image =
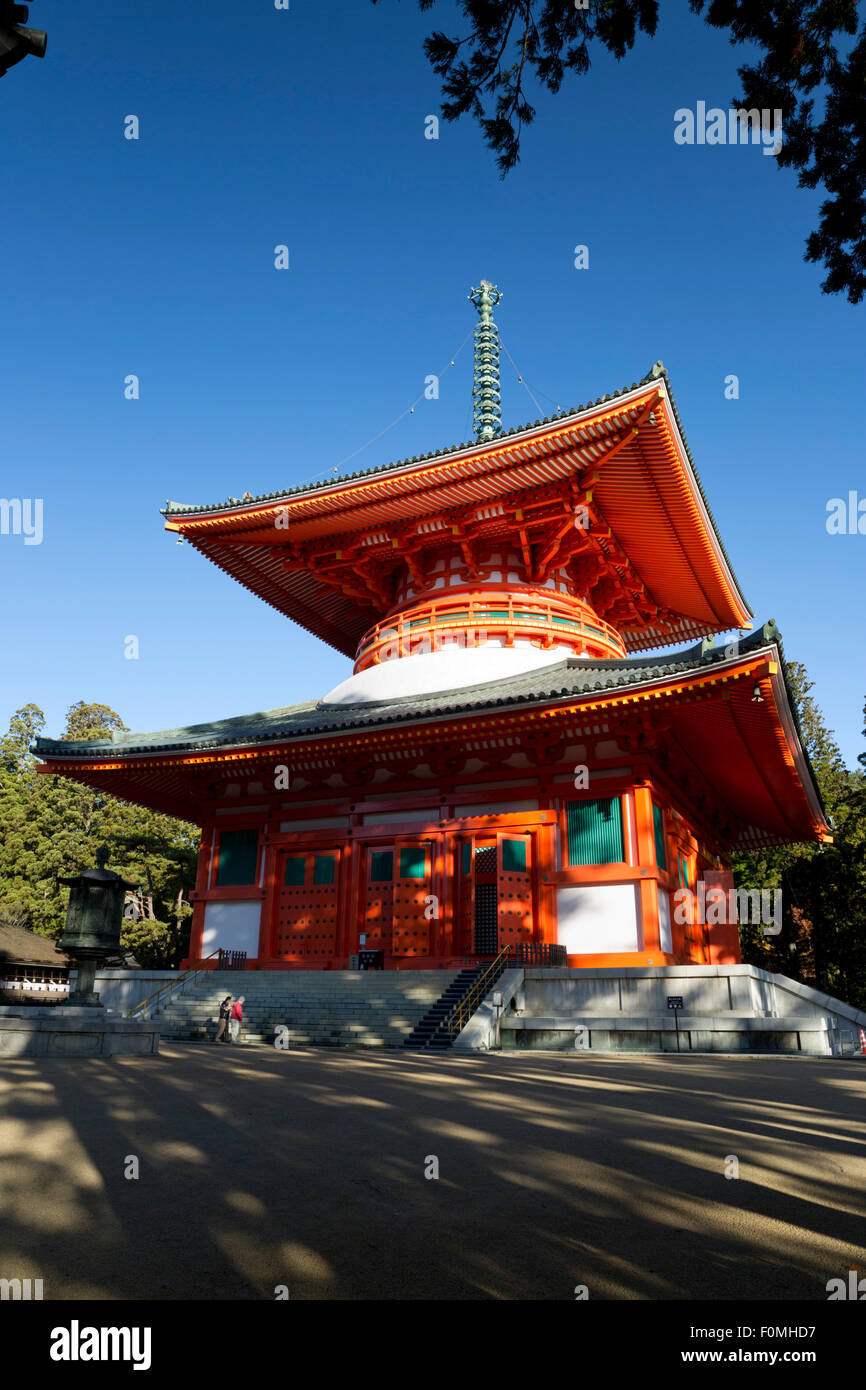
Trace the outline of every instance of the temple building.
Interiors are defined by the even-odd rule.
[[[218,949],[246,951],[249,965],[262,969],[346,969],[361,951],[380,951],[385,968],[453,967],[513,948],[516,960],[588,966],[722,964],[740,961],[737,924],[682,905],[688,888],[696,905],[708,888],[731,888],[731,852],[790,842],[828,839],[830,831],[793,711],[779,632],[772,622],[753,626],[683,434],[666,373],[659,362],[642,380],[582,407],[509,431],[500,427],[496,288],[484,281],[471,295],[479,314],[475,337],[475,439],[471,443],[288,491],[208,506],[166,506],[165,526],[289,620],[353,660],[352,672],[323,698],[221,722],[84,743],[38,740],[43,769],[202,826],[189,963],[202,962]]]

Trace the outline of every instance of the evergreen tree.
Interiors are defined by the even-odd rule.
[[[732,98],[732,107],[782,113],[783,142],[776,163],[796,169],[801,188],[823,188],[829,196],[821,205],[818,229],[807,238],[805,259],[825,266],[824,293],[846,293],[851,303],[860,303],[866,291],[866,19],[859,22],[857,0],[689,0],[691,10],[713,27],[727,32],[732,44],[746,44],[757,51],[757,59],[738,68],[742,95]],[[444,119],[453,121],[469,113],[478,122],[503,176],[519,162],[522,130],[536,117],[526,93],[531,74],[549,91],[558,93],[566,77],[588,73],[594,53],[606,51],[621,61],[641,36],[654,37],[659,23],[659,0],[456,0],[470,32],[456,38],[437,30],[424,41],[428,61],[442,81]],[[420,10],[431,10],[436,0],[419,0]]]
[[[138,886],[128,897],[121,945],[143,965],[158,968],[176,965],[186,952],[191,912],[187,894],[194,881],[199,833],[187,823],[123,801],[80,783],[40,773],[30,747],[45,725],[44,713],[33,703],[15,712],[0,743],[0,920],[26,926],[48,937],[61,936],[69,893],[57,881],[95,863],[97,846],[105,842],[111,851],[110,867]],[[79,702],[69,708],[62,738],[68,741],[108,737],[127,728],[118,714],[105,705]]]
[[[733,857],[737,888],[755,889],[782,888],[782,931],[777,937],[764,937],[760,924],[741,924],[741,942],[744,960],[775,972],[782,973],[830,993],[860,1007],[866,1006],[866,780],[862,771],[849,771],[811,693],[813,685],[801,663],[791,663],[788,668],[794,707],[799,719],[804,748],[810,758],[825,807],[833,822],[833,845],[796,844]]]

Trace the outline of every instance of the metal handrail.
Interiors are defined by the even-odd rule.
[[[154,992],[133,1006],[127,1015],[129,1019],[139,1016],[145,1021],[148,1017],[148,1009],[152,1002],[158,1000],[167,990],[169,994],[168,1003],[171,1004],[178,982],[178,978],[182,979],[180,986],[180,993],[184,994],[187,983],[194,985],[200,975],[212,973],[200,965],[195,971],[186,971],[178,972],[178,977],[165,982]],[[219,947],[208,956],[202,960],[209,960],[219,954]]]
[[[446,1031],[452,1041],[462,1031],[493,983],[499,978],[505,968],[513,948],[510,944],[504,948],[473,984],[469,991],[440,1025],[436,1033]]]

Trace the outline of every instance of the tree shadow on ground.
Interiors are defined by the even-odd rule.
[[[473,1057],[217,1048],[167,1043],[157,1059],[20,1061],[4,1066],[0,1134],[0,1276],[44,1278],[46,1298],[271,1299],[282,1284],[293,1299],[571,1299],[583,1283],[593,1299],[825,1299],[825,1283],[862,1260],[866,1241],[866,1143],[860,1119],[866,1076],[857,1062],[793,1059]],[[132,1157],[139,1163],[139,1178],[126,1178]],[[740,1177],[726,1177],[735,1157]]]

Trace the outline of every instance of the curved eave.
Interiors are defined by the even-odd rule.
[[[297,768],[332,766],[337,770],[359,753],[368,759],[378,747],[383,758],[397,750],[422,756],[438,743],[502,736],[519,727],[532,728],[534,721],[590,720],[615,730],[638,721],[638,728],[659,723],[688,773],[683,790],[689,796],[709,784],[714,805],[729,822],[729,848],[747,850],[780,843],[829,839],[830,827],[792,714],[779,647],[773,643],[698,668],[664,675],[648,670],[644,679],[632,678],[623,686],[580,693],[566,688],[545,694],[472,701],[428,714],[396,701],[344,726],[274,730],[257,738],[144,754],[137,748],[120,757],[104,746],[85,759],[78,750],[71,757],[48,756],[40,771],[67,776],[128,799],[193,820],[202,820],[206,801],[215,799],[220,778],[256,777],[276,759],[289,759]],[[253,800],[267,793],[249,792]],[[756,686],[762,699],[752,698]]]
[[[443,514],[454,508],[490,507],[513,493],[579,477],[593,477],[593,504],[653,600],[664,611],[656,628],[623,629],[627,651],[648,650],[747,625],[752,615],[731,568],[681,429],[673,400],[664,377],[656,377],[578,412],[501,436],[481,449],[477,444],[308,489],[276,494],[240,506],[166,510],[166,529],[180,534],[228,575],[295,622],[350,657],[365,631],[388,610],[381,605],[362,605],[308,570],[284,569],[285,541],[323,540],[334,548],[363,540],[364,548],[391,545],[391,528],[412,525],[432,542],[451,533]],[[650,401],[658,407],[657,424],[629,440],[628,436]],[[626,442],[607,463],[605,457],[612,443],[625,435]]]

